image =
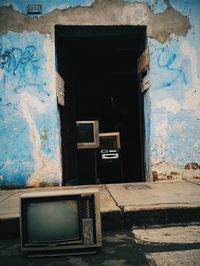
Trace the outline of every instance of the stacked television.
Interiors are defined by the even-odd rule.
[[[79,184],[94,184],[98,183],[97,162],[99,147],[99,123],[96,119],[92,121],[78,121],[76,122],[77,126],[77,163]]]
[[[102,183],[119,183],[123,182],[122,165],[120,138],[120,133],[118,132],[108,132],[104,133],[100,133],[99,135],[100,147],[100,152],[98,162],[98,176]]]
[[[118,183],[123,181],[122,166],[121,150],[120,139],[120,132],[109,132],[99,133],[99,122],[96,120],[92,121],[77,121],[77,151],[78,173],[79,184],[85,184],[108,183]]]

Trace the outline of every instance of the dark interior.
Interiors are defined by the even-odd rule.
[[[63,169],[64,182],[69,183],[77,177],[77,171],[78,167],[76,157],[76,120],[99,120],[100,132],[106,132],[119,131],[121,136],[121,144],[123,175],[123,182],[144,181],[144,163],[143,140],[144,136],[143,127],[143,99],[138,87],[137,66],[137,57],[144,51],[146,44],[146,26],[55,26],[57,66],[58,71],[65,81],[65,107],[60,106],[62,141]]]

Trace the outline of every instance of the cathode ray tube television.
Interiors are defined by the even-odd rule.
[[[76,121],[77,129],[77,147],[78,149],[93,148],[98,148],[99,146],[99,124],[98,120],[93,120],[89,121]]]
[[[69,190],[58,190],[43,192],[26,193],[20,196],[20,223],[21,245],[22,251],[26,251],[29,256],[55,256],[73,254],[84,254],[95,253],[100,246],[101,248],[102,242],[100,206],[99,189],[71,189]]]
[[[118,132],[108,132],[104,133],[99,133],[100,148],[103,149],[113,150],[117,150],[118,148],[118,151],[121,147],[120,140],[120,133]]]

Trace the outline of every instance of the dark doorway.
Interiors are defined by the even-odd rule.
[[[61,26],[57,25],[55,29],[56,51],[58,71],[65,81],[65,106],[60,108],[62,143],[63,171],[64,183],[70,183],[77,176],[76,143],[76,120],[99,120],[100,132],[108,132],[119,131],[121,136],[122,163],[123,171],[123,182],[132,182],[145,181],[144,156],[144,125],[143,97],[139,89],[139,85],[137,73],[137,58],[144,50],[146,46],[146,26]]]

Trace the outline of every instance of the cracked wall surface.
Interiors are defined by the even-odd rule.
[[[1,54],[0,102],[1,138],[0,145],[1,149],[0,158],[0,173],[1,177],[0,182],[1,186],[39,186],[42,184],[61,184],[61,165],[59,145],[59,135],[58,131],[56,97],[55,91],[54,68],[55,63],[52,56],[48,54],[50,48],[52,52],[52,43],[48,35],[44,36],[36,32],[23,32],[23,34],[9,32],[5,35],[0,36]]]
[[[153,178],[157,180],[163,179],[200,178],[200,174],[199,169],[185,168],[187,164],[200,164],[200,143],[199,139],[200,131],[200,122],[199,117],[200,103],[199,68],[200,70],[199,57],[200,50],[198,45],[200,38],[200,33],[198,25],[198,11],[200,7],[200,3],[196,0],[189,7],[184,3],[180,1],[169,1],[173,7],[185,15],[189,16],[191,27],[186,36],[184,37],[171,36],[171,39],[161,45],[157,40],[149,38],[149,43],[152,69],[151,74],[152,88],[150,92],[151,96],[151,158]]]
[[[29,186],[54,185],[61,184],[62,178],[60,137],[55,87],[55,64],[54,25],[146,25],[150,55],[150,64],[151,88],[144,96],[146,137],[145,141],[146,151],[146,162],[150,156],[151,167],[149,171],[153,180],[189,178],[200,178],[199,169],[187,168],[187,165],[200,165],[200,159],[200,112],[200,39],[199,18],[200,2],[196,0],[189,2],[178,0],[147,0],[141,1],[129,0],[125,1],[121,0],[79,0],[69,1],[65,0],[53,1],[43,1],[43,14],[31,16],[26,14],[26,5],[32,2],[28,0],[24,1],[12,0],[8,1],[0,1],[0,124],[0,186]]]
[[[97,0],[88,7],[75,7],[62,10],[56,9],[49,13],[39,17],[33,17],[27,16],[16,11],[9,7],[4,7],[0,8],[0,23],[1,27],[0,31],[3,35],[8,31],[20,32],[27,31],[37,31],[42,34],[49,33],[52,37],[54,34],[54,25],[58,24],[65,25],[140,25],[148,25],[148,36],[154,38],[163,43],[169,38],[172,32],[178,36],[185,36],[190,26],[188,17],[183,15],[170,6],[162,13],[155,14],[147,4],[141,3],[128,3],[121,0],[112,0],[108,1],[104,0]]]

